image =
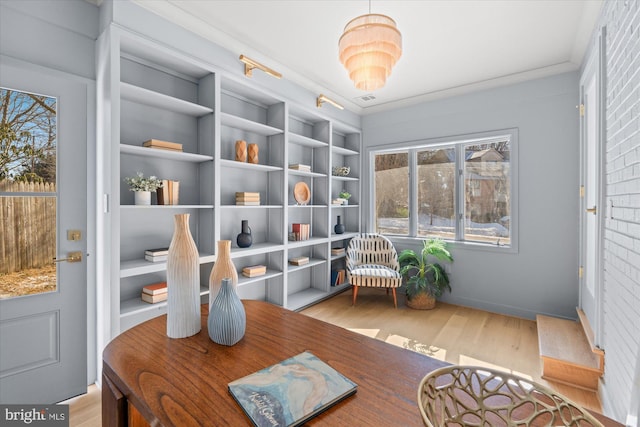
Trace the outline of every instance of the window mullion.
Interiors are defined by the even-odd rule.
[[[456,144],[455,148],[456,152],[456,163],[455,167],[456,171],[455,176],[455,196],[456,204],[455,202],[456,231],[455,233],[457,241],[464,241],[464,214],[465,204],[464,173],[464,162],[465,150],[463,144]]]
[[[416,237],[418,234],[418,188],[417,157],[417,149],[410,149],[408,153],[408,161],[409,169],[408,167],[409,191],[409,236]]]

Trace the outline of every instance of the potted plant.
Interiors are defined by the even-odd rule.
[[[435,307],[435,299],[443,294],[445,290],[451,291],[448,276],[443,266],[436,262],[431,262],[434,258],[440,261],[454,261],[444,240],[438,238],[423,240],[423,248],[419,255],[410,249],[403,250],[398,257],[401,268],[400,273],[406,279],[405,288],[408,307],[416,309],[431,309]]]
[[[137,172],[135,177],[125,177],[125,182],[130,186],[130,191],[134,191],[135,205],[151,205],[151,192],[156,192],[158,188],[162,187],[162,181],[153,175],[145,178],[142,172]]]
[[[346,205],[348,204],[348,200],[351,196],[351,193],[343,189],[339,194],[338,197],[342,202],[342,204]]]

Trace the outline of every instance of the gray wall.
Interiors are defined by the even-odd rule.
[[[443,301],[529,318],[539,313],[571,318],[575,318],[578,301],[578,219],[579,119],[576,107],[579,98],[577,72],[559,75],[509,86],[434,101],[392,111],[363,116],[364,151],[401,142],[512,128],[519,130],[518,187],[519,206],[517,206],[519,247],[517,253],[507,253],[494,249],[484,250],[461,244],[452,244],[452,250],[455,261],[451,267],[452,293],[444,296]],[[420,249],[420,242],[411,242],[404,239],[396,241],[399,250],[409,247]],[[370,181],[364,183],[365,197],[373,192]],[[366,170],[364,176],[369,176],[369,158],[364,160]],[[372,229],[371,224],[366,224],[367,229]],[[364,200],[366,207],[371,200]]]

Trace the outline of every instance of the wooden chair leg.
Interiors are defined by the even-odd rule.
[[[355,306],[357,296],[358,286],[354,285],[352,285],[352,291],[353,297],[352,302],[352,306]]]
[[[392,288],[392,291],[394,303],[394,306],[397,310],[397,303],[396,292],[396,288]]]

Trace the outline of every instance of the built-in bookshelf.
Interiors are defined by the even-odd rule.
[[[99,81],[112,101],[104,115],[105,139],[109,141],[111,161],[110,196],[109,243],[111,331],[114,335],[143,321],[166,312],[166,302],[151,304],[142,301],[139,295],[143,286],[166,279],[166,262],[149,262],[144,257],[145,249],[169,246],[173,233],[174,214],[188,213],[190,230],[200,253],[200,281],[202,302],[208,301],[208,279],[215,260],[218,240],[232,240],[231,258],[238,271],[238,294],[245,299],[258,299],[296,310],[346,289],[347,285],[331,286],[331,270],[344,264],[344,256],[331,256],[330,248],[343,244],[360,231],[360,159],[361,135],[359,129],[326,117],[314,105],[304,106],[254,83],[240,73],[234,74],[123,29],[114,27],[110,33],[109,52],[118,52],[107,60],[109,72]],[[138,172],[180,182],[179,204],[158,206],[155,195],[150,206],[137,206],[124,180]],[[258,163],[236,160],[235,145],[239,139],[258,146]],[[239,248],[235,242],[244,219],[251,228],[253,243],[249,248]],[[182,151],[142,147],[150,138],[182,144]],[[309,237],[304,240],[289,240],[294,223],[309,224]],[[259,205],[236,205],[236,193],[259,193]],[[266,272],[256,277],[243,277],[241,268],[253,265],[266,265]],[[352,194],[348,205],[335,206],[331,203],[344,188]],[[309,200],[301,203],[293,192],[299,182],[308,188]],[[351,173],[345,177],[332,176],[333,166],[349,166]],[[347,231],[337,236],[334,231],[337,215],[341,216]],[[288,259],[307,256],[310,261],[303,265],[291,265]]]

